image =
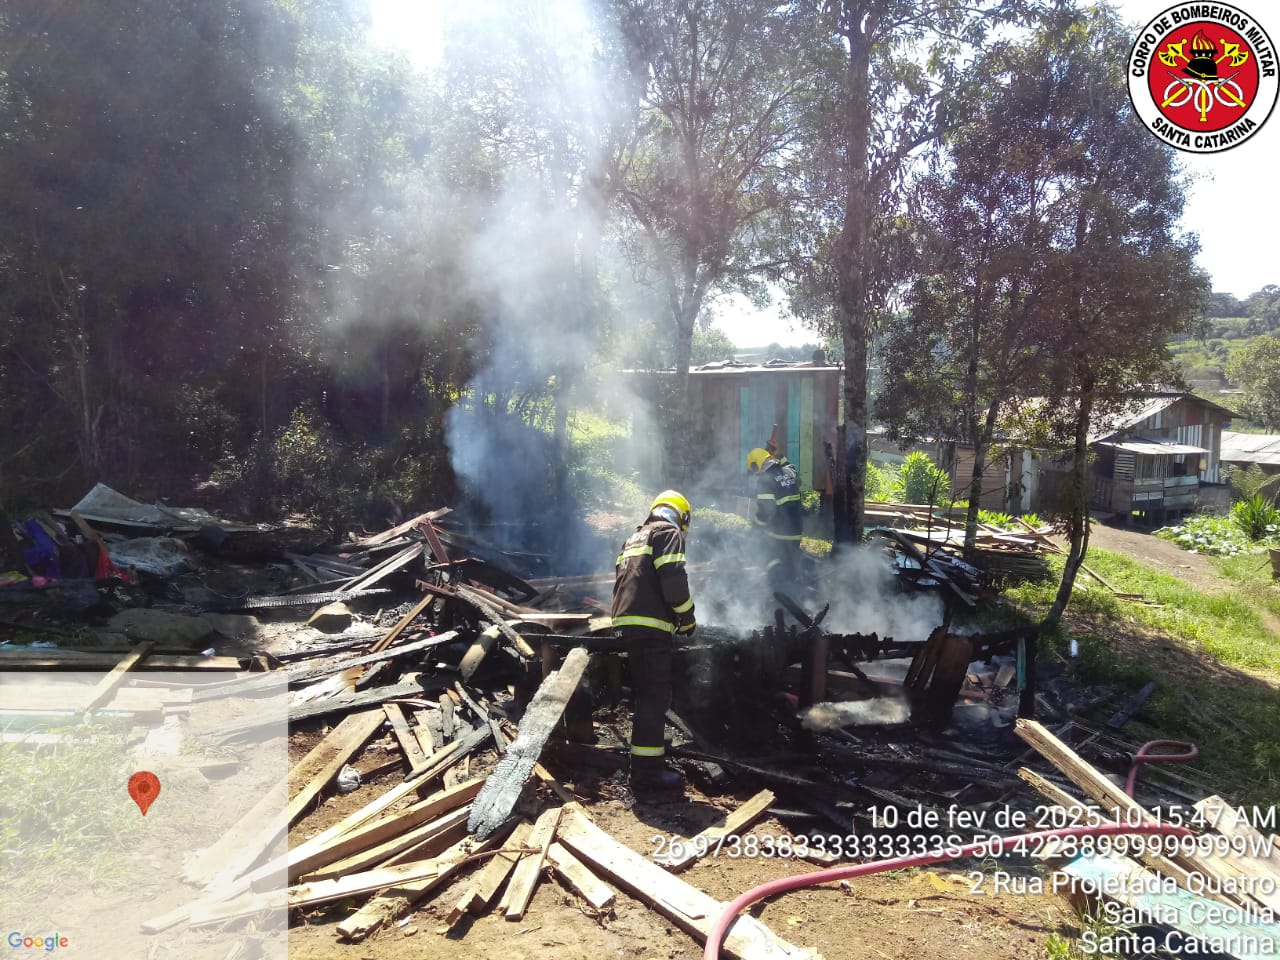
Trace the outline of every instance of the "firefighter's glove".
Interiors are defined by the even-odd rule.
[[[693,613],[689,612],[681,615],[677,628],[676,633],[682,636],[692,636],[696,628],[696,622]]]

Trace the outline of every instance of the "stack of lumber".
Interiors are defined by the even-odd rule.
[[[1005,531],[985,524],[979,524],[974,549],[966,553],[964,549],[964,518],[924,505],[881,503],[868,503],[866,513],[868,524],[877,524],[874,530],[898,553],[896,567],[900,577],[920,587],[943,587],[970,606],[974,596],[996,581],[1038,579],[1049,575],[1047,554],[1056,549],[1049,538],[1050,530],[1036,530],[1024,524],[1026,533]]]

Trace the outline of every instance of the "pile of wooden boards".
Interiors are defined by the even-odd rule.
[[[454,680],[435,705],[398,691],[401,682],[370,691],[388,699],[345,710],[344,693],[334,693],[306,706],[343,716],[289,771],[288,808],[283,817],[253,809],[215,845],[192,858],[183,877],[202,891],[191,904],[148,921],[146,932],[248,918],[273,903],[272,892],[285,885],[288,909],[303,912],[359,897],[365,902],[336,926],[340,938],[358,942],[437,897],[450,906],[447,927],[495,908],[510,921],[522,919],[545,872],[550,871],[592,912],[607,912],[623,889],[696,937],[704,937],[724,905],[671,874],[690,862],[686,855],[659,866],[604,833],[538,759],[581,678],[587,662],[586,650],[575,648],[539,684],[511,737],[501,708],[481,692]],[[364,746],[386,729],[400,750],[389,762],[407,769],[404,780],[305,840],[306,821],[341,770],[367,752]],[[751,960],[807,956],[748,916],[733,925],[724,954]],[[744,828],[767,809],[774,796],[765,791],[719,828],[722,836]],[[446,741],[438,746],[420,709],[437,712]],[[270,855],[283,831],[292,827],[296,843],[286,854]],[[406,723],[405,709],[415,708],[416,727]],[[223,732],[229,737],[246,728],[242,721]],[[376,764],[364,773],[386,772],[388,764]]]

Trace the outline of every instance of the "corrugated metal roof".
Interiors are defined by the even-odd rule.
[[[1140,438],[1131,438],[1121,442],[1109,441],[1098,442],[1097,446],[1109,447],[1137,454],[1161,456],[1174,455],[1196,455],[1208,453],[1207,449],[1197,446]]]
[[[719,361],[690,368],[690,374],[746,374],[771,373],[839,372],[842,368],[829,364],[818,364],[811,361],[771,361],[759,364],[736,361]]]
[[[1264,434],[1250,434],[1223,430],[1221,444],[1221,459],[1228,462],[1253,463],[1272,465],[1280,465],[1280,435]]]
[[[1126,403],[1118,413],[1099,419],[1094,423],[1089,435],[1089,442],[1094,443],[1140,424],[1149,418],[1183,400],[1199,403],[1230,417],[1237,416],[1234,412],[1211,400],[1189,393],[1168,393],[1136,398]]]

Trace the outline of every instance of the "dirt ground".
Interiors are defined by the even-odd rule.
[[[1193,554],[1170,542],[1138,529],[1116,527],[1096,522],[1091,528],[1089,546],[1126,555],[1155,569],[1180,579],[1199,590],[1210,592],[1222,589],[1225,583],[1215,570],[1209,557],[1202,554]]]
[[[870,956],[898,960],[947,960],[976,954],[1002,960],[1025,960],[1043,955],[1045,942],[1053,931],[1070,932],[1075,917],[1063,899],[1049,895],[996,896],[973,892],[972,861],[860,879],[845,885],[830,884],[782,895],[753,912],[779,937],[829,960],[864,960]],[[492,913],[448,932],[443,921],[466,883],[460,878],[437,894],[402,926],[393,926],[361,944],[345,944],[336,939],[336,925],[350,913],[355,904],[315,912],[296,922],[290,933],[290,955],[297,960],[408,960],[484,960],[499,956],[513,960],[597,960],[604,957],[695,960],[703,954],[699,944],[656,912],[622,892],[609,912],[597,916],[557,882],[543,879],[523,920],[514,924]],[[587,806],[596,824],[638,852],[651,853],[656,832],[694,833],[679,824],[706,822],[710,800],[692,793],[685,804],[636,805],[617,799]],[[805,861],[719,858],[699,861],[681,875],[686,881],[724,902],[765,880],[819,869]],[[788,833],[779,822],[766,818],[750,832],[760,838]]]

